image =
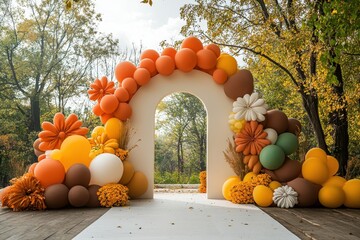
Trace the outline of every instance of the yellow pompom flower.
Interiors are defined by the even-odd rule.
[[[127,187],[120,184],[111,183],[105,185],[100,188],[99,189],[97,193],[99,201],[100,201],[100,205],[104,207],[112,207],[125,206],[129,203],[129,198],[128,194],[129,190]]]
[[[230,129],[236,134],[241,132],[240,131],[244,128],[242,127],[244,127],[246,122],[245,119],[236,120],[234,117],[234,113],[232,112],[229,116],[229,121],[228,121]]]

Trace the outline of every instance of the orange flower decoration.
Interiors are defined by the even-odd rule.
[[[89,129],[85,127],[81,127],[82,125],[82,121],[78,119],[77,114],[70,114],[66,119],[62,113],[56,113],[53,120],[53,124],[46,121],[42,123],[43,130],[38,135],[41,141],[40,146],[39,144],[39,149],[43,151],[56,149],[60,149],[60,147],[65,138],[72,135],[81,135],[85,137],[89,130]]]
[[[259,155],[262,148],[272,143],[267,139],[266,140],[267,134],[267,133],[263,131],[263,125],[258,123],[257,121],[251,121],[246,123],[244,128],[242,129],[240,133],[236,134],[235,142],[237,146],[236,149],[237,152],[241,152],[245,155]]]
[[[115,93],[114,82],[108,80],[105,76],[101,78],[101,80],[97,79],[90,85],[91,89],[88,90],[88,92],[90,100],[101,102],[99,101],[106,95]]]

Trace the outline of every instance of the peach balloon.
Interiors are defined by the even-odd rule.
[[[196,66],[197,62],[197,57],[194,51],[188,48],[183,48],[176,53],[175,57],[175,61],[176,67],[180,70],[184,72],[188,72],[192,70]]]
[[[38,163],[34,169],[34,176],[40,181],[41,185],[45,188],[51,185],[56,184],[62,183],[65,177],[65,169],[63,165],[60,161],[47,158],[39,162]]]
[[[135,72],[133,77],[138,85],[141,86],[145,85],[146,84],[150,81],[151,76],[149,71],[147,69],[143,68],[137,68]]]
[[[38,163],[36,162],[34,163],[29,166],[28,173],[30,173],[34,174],[34,170],[36,166]]]
[[[98,116],[102,116],[100,115],[104,114],[104,112],[101,108],[99,103],[97,103],[93,108],[92,110],[95,115]]]
[[[119,83],[121,83],[123,80],[124,79],[128,77],[132,77],[134,72],[135,72],[136,68],[136,67],[133,63],[126,61],[122,62],[120,62],[120,63],[116,65],[115,70],[115,76]]]
[[[130,95],[134,94],[137,90],[137,85],[136,81],[132,78],[128,77],[129,78],[125,78],[122,83],[121,86],[126,89],[129,93]]]
[[[147,69],[150,73],[151,77],[155,76],[158,73],[156,69],[155,62],[152,60],[148,58],[144,58],[146,59],[141,60],[139,66],[140,68],[144,68]]]
[[[203,49],[203,45],[201,41],[197,38],[193,36],[188,36],[190,37],[185,38],[182,43],[181,46],[182,50],[184,48],[188,48],[193,50],[195,53]]]
[[[115,95],[106,95],[101,99],[100,103],[100,107],[103,112],[107,114],[110,114],[115,111],[118,106],[118,100]]]
[[[171,57],[175,62],[175,56],[177,52],[177,50],[176,50],[172,47],[168,47],[164,49],[161,55],[164,56],[164,55],[167,56]]]
[[[197,66],[201,68],[202,69],[208,70],[213,68],[215,67],[217,63],[217,59],[215,54],[210,50],[204,49],[202,49],[196,53],[197,57]]]
[[[153,62],[157,62],[156,61],[159,56],[159,53],[156,51],[152,49],[148,49],[144,51],[143,51],[140,57],[140,60],[142,60],[146,58],[148,58],[152,60]]]
[[[217,84],[223,84],[227,81],[228,77],[227,73],[224,70],[220,69],[216,69],[213,73],[212,75],[214,80]]]
[[[119,87],[115,90],[114,94],[117,98],[119,101],[120,102],[125,102],[129,101],[130,97],[130,95],[128,91],[123,87]]]
[[[213,44],[210,44],[204,47],[206,49],[210,50],[215,54],[217,58],[220,56],[220,51],[221,53],[219,46],[215,44],[211,43]]]
[[[120,120],[125,121],[131,117],[132,111],[131,106],[129,104],[125,103],[119,103],[119,105],[115,112],[114,111],[114,116]]]
[[[166,55],[159,57],[156,62],[156,68],[158,72],[162,75],[167,76],[172,74],[175,68],[175,64],[173,59],[169,56]]]

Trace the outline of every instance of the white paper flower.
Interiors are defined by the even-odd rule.
[[[274,191],[273,196],[273,200],[275,204],[279,207],[284,208],[291,208],[295,206],[298,202],[298,193],[291,187],[287,185],[279,187]]]
[[[243,98],[239,97],[233,104],[233,111],[235,115],[234,118],[238,120],[239,119],[244,119],[247,121],[258,121],[260,122],[265,120],[264,114],[266,114],[268,106],[267,105],[263,99],[259,98],[258,93],[255,92],[250,95],[249,94],[245,94]]]

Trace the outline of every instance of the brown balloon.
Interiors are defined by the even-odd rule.
[[[271,176],[272,180],[274,180],[280,182],[288,182],[298,177],[301,173],[301,164],[299,161],[293,160],[285,156],[285,160],[283,164],[280,168],[273,171],[267,170],[264,171]]]
[[[235,101],[238,97],[242,97],[246,94],[251,94],[254,90],[254,84],[253,77],[250,71],[245,69],[241,69],[243,70],[238,70],[236,73],[229,77],[229,78],[224,85],[224,91],[227,96]]]
[[[45,189],[45,203],[48,209],[57,209],[65,207],[68,205],[68,194],[69,190],[67,186],[63,184],[55,184],[50,186]]]
[[[139,171],[135,171],[134,175],[133,176],[127,186],[129,188],[129,192],[128,195],[129,195],[131,199],[135,199],[139,197],[145,193],[148,187],[148,181],[146,177],[143,173]]]
[[[90,169],[83,164],[79,163],[73,165],[67,170],[64,183],[69,189],[73,187],[74,186],[79,185],[83,186],[87,188],[89,184],[91,176]]]
[[[88,187],[89,195],[89,199],[86,205],[88,207],[101,207],[100,202],[98,198],[97,191],[99,190],[100,186],[98,185],[91,185]]]
[[[271,110],[267,112],[266,117],[266,128],[272,128],[279,134],[283,133],[284,132],[288,129],[288,125],[289,125],[287,116],[286,115],[286,114],[279,110]]]
[[[293,118],[289,118],[288,121],[288,127],[287,131],[296,135],[297,137],[300,133],[302,128],[301,124],[298,120]]]
[[[321,188],[321,185],[315,184],[310,182],[303,178],[297,178],[287,183],[287,185],[293,188],[298,194],[298,202],[297,206],[302,207],[310,207],[315,205],[318,201],[318,194]]]
[[[76,185],[69,190],[68,197],[69,202],[71,206],[76,207],[83,207],[88,203],[89,199],[89,193],[88,189],[80,185]]]
[[[123,166],[124,170],[123,169],[123,174],[119,182],[120,184],[125,185],[129,183],[135,172],[133,165],[128,161],[124,160],[123,162]]]
[[[41,155],[42,154],[46,153],[45,152],[40,150],[39,147],[39,146],[41,142],[40,138],[39,138],[35,140],[33,144],[34,152],[34,153],[37,157]]]

